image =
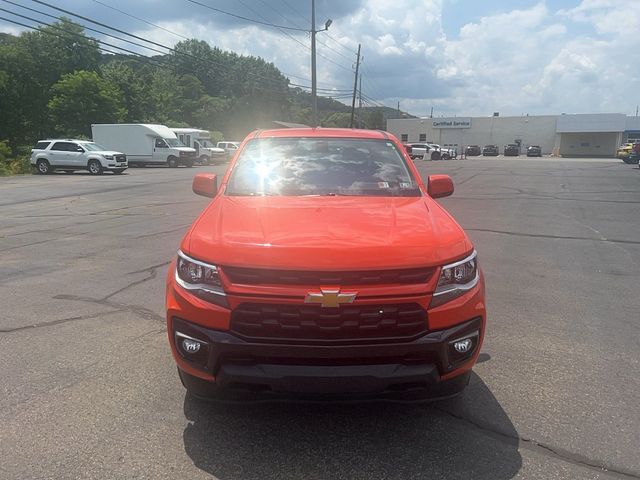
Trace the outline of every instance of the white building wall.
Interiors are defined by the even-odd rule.
[[[501,152],[505,145],[515,143],[520,140],[523,153],[528,145],[538,145],[542,147],[543,153],[550,154],[555,144],[556,126],[557,115],[548,116],[490,117],[472,117],[470,128],[433,128],[433,121],[441,122],[443,118],[401,119],[388,119],[386,129],[400,140],[403,133],[407,135],[407,142],[411,143],[420,142],[420,134],[426,134],[426,141],[446,145],[455,145],[460,152],[466,145],[477,145],[482,146],[490,144],[497,144]]]

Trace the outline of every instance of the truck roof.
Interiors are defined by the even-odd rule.
[[[285,137],[324,137],[347,138],[380,139],[388,139],[392,136],[386,132],[375,130],[352,129],[346,128],[314,128],[308,127],[306,128],[288,128],[282,129],[260,130],[254,132],[252,138]]]
[[[129,123],[128,123],[122,123],[118,124],[91,124],[92,129],[95,127],[122,127],[131,126],[136,127],[143,128],[147,130],[152,134],[164,138],[177,138],[173,130],[164,125],[156,124]]]

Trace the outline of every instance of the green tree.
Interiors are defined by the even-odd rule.
[[[331,114],[324,119],[320,124],[324,127],[330,127],[345,128],[349,127],[351,117],[350,113],[343,113],[337,112],[332,114]]]
[[[36,139],[53,133],[46,114],[47,103],[49,99],[51,86],[59,80],[62,75],[78,70],[96,70],[101,58],[96,40],[85,36],[82,26],[65,19],[52,25],[33,32],[24,32],[18,37],[4,37],[0,43],[0,71],[4,71],[7,76],[1,91],[3,98],[0,102],[2,113],[0,117],[0,130],[9,140],[14,149],[19,145],[30,144]]]
[[[117,86],[102,78],[96,72],[78,71],[73,73],[64,75],[51,89],[53,95],[48,104],[50,117],[58,134],[74,136],[79,135],[91,135],[91,123],[115,123],[123,120],[127,114],[122,102],[122,93]]]

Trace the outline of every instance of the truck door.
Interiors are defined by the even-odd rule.
[[[158,137],[154,139],[154,143],[153,154],[152,158],[154,162],[160,162],[165,163],[167,160],[168,154],[167,156],[168,146],[164,139]]]
[[[78,144],[69,142],[67,145],[68,150],[66,164],[74,166],[86,166],[85,158],[84,154],[86,150]]]

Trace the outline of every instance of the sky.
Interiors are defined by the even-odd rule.
[[[367,104],[382,104],[396,108],[399,101],[402,110],[418,116],[427,116],[433,107],[434,116],[486,116],[498,111],[502,115],[616,112],[634,115],[640,99],[640,0],[316,0],[316,21],[319,29],[329,17],[333,21],[328,31],[317,33],[318,85],[323,95],[342,95],[353,86],[357,45],[362,44],[362,90]],[[232,17],[186,0],[42,0],[48,3],[171,47],[186,37],[200,39],[223,49],[261,57],[275,64],[294,83],[310,86],[310,34],[301,31],[275,28]],[[203,4],[250,19],[292,28],[310,29],[311,0],[196,0]],[[51,19],[0,0],[1,8],[47,22]],[[10,0],[15,3],[57,16],[63,13],[29,0]],[[120,41],[96,35],[100,39],[149,55],[155,53]],[[25,29],[0,20],[0,31],[16,34]],[[1,11],[0,16],[34,24]]]

